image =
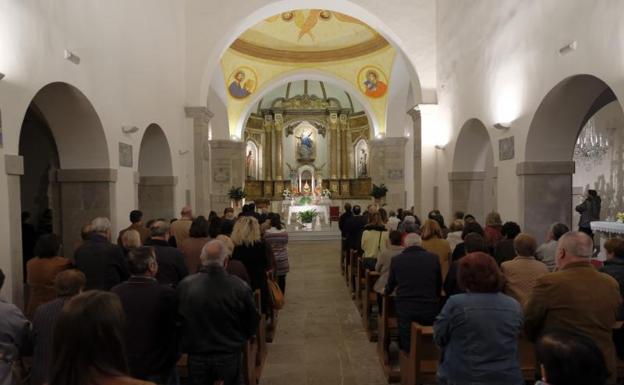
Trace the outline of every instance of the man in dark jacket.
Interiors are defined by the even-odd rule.
[[[220,380],[226,385],[238,385],[241,366],[241,353],[245,343],[256,333],[260,317],[254,303],[250,287],[237,277],[227,273],[223,267],[227,256],[226,247],[219,240],[212,240],[203,248],[201,256],[202,267],[199,272],[186,278],[177,287],[179,305],[178,313],[181,324],[181,334],[182,350],[188,354],[190,384],[212,384]]]
[[[150,238],[145,244],[145,246],[150,246],[154,248],[157,263],[159,267],[155,277],[160,284],[167,285],[174,287],[185,277],[189,274],[186,266],[183,253],[178,248],[170,246],[169,242],[170,230],[169,225],[166,221],[158,220],[151,225],[150,230]]]
[[[404,243],[406,247],[402,253],[394,257],[391,262],[388,280],[385,290],[386,295],[390,295],[396,289],[395,305],[397,313],[399,326],[399,341],[400,347],[404,352],[409,352],[411,322],[417,322],[422,325],[432,325],[434,320],[438,313],[442,283],[440,262],[437,255],[430,253],[421,247],[422,241],[418,234],[411,233],[406,236]]]
[[[364,228],[366,224],[366,219],[361,215],[361,209],[359,205],[355,205],[353,208],[353,215],[345,221],[345,229],[348,248],[355,250],[360,250],[361,246],[361,239]]]
[[[78,247],[74,254],[74,263],[77,269],[81,270],[85,274],[87,282],[84,290],[89,290],[94,289],[107,291],[114,286],[128,279],[129,275],[128,269],[121,248],[111,243],[111,224],[108,218],[98,217],[91,222],[91,232],[90,239]]]
[[[122,238],[125,232],[129,230],[134,230],[138,232],[140,236],[142,245],[148,240],[150,235],[149,230],[144,226],[143,221],[143,213],[138,210],[131,210],[129,217],[131,224],[130,226],[120,231],[117,241],[118,245],[122,247]]]
[[[177,383],[176,363],[177,359],[176,336],[174,332],[176,325],[177,304],[176,292],[171,288],[165,285],[160,285],[155,278],[158,268],[154,251],[152,247],[140,247],[129,251],[129,267],[132,275],[128,281],[114,287],[110,290],[119,296],[126,316],[126,345],[130,374],[134,377],[159,384],[168,384]]]

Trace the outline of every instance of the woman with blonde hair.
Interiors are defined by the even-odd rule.
[[[452,251],[447,240],[443,239],[442,229],[436,220],[428,219],[424,223],[421,229],[422,233],[422,247],[426,250],[438,256],[440,264],[442,276],[442,280],[446,277],[450,264],[450,260]]]
[[[491,211],[486,217],[485,228],[484,227],[486,246],[492,250],[496,247],[499,241],[503,239],[502,228],[503,224],[499,213],[495,211]]]
[[[248,216],[242,216],[237,221],[234,226],[231,237],[234,247],[232,254],[231,259],[235,261],[240,261],[245,267],[250,278],[252,291],[260,290],[261,298],[262,312],[266,314],[270,308],[269,304],[270,298],[267,280],[267,271],[271,269],[270,257],[270,253],[266,243],[262,240],[259,223],[254,217]]]
[[[377,262],[377,260],[386,249],[388,243],[389,233],[384,224],[380,212],[375,212],[369,215],[369,222],[364,228],[361,240],[361,248],[363,251],[363,264],[366,269],[374,270]]]

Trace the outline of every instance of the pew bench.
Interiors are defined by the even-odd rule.
[[[364,293],[362,303],[362,316],[363,324],[369,341],[373,342],[377,341],[377,329],[371,325],[371,321],[377,317],[373,314],[373,307],[377,302],[377,293],[374,289],[374,286],[380,276],[379,272],[367,270],[365,278]]]
[[[433,337],[433,326],[422,326],[414,322],[411,325],[410,351],[409,355],[401,350],[399,354],[400,365],[401,385],[419,385],[427,383],[436,383],[436,377],[440,356],[440,352],[435,343]]]
[[[398,321],[393,296],[384,295],[382,302],[382,314],[379,318],[378,327],[377,350],[379,359],[385,376],[388,382],[398,382],[401,378],[401,374],[397,366],[393,361],[390,350],[391,338],[392,335],[398,335]]]

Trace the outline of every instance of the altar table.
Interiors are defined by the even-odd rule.
[[[598,256],[598,259],[603,261],[606,260],[606,252],[604,248],[604,244],[607,238],[615,237],[622,238],[624,237],[624,223],[603,221],[594,221],[590,223],[591,230],[595,232],[600,236],[599,242],[600,244],[600,252]]]
[[[290,225],[291,221],[292,215],[301,212],[311,210],[315,210],[318,214],[323,216],[326,224],[330,224],[329,209],[329,205],[317,205],[311,204],[309,205],[288,205],[287,208],[288,212],[287,219],[287,224]]]

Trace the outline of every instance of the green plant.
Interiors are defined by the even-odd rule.
[[[303,223],[312,223],[317,216],[318,216],[318,212],[315,210],[307,210],[298,213],[297,218]]]
[[[228,196],[229,194],[230,199],[236,200],[237,201],[241,200],[246,197],[246,193],[242,187],[235,187],[233,186],[229,191]]]
[[[372,196],[376,199],[379,199],[385,197],[388,191],[388,188],[383,184],[377,185],[373,184],[372,190],[370,194]]]
[[[312,203],[312,201],[311,197],[307,196],[304,196],[300,198],[298,202],[299,205],[307,205],[311,203]]]

